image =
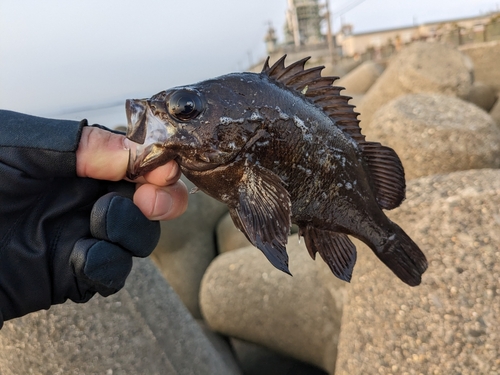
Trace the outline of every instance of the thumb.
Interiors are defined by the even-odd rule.
[[[80,142],[76,154],[76,172],[79,177],[87,177],[104,180],[117,181],[125,178],[128,162],[129,152],[125,135],[117,134],[97,127],[83,126]]]

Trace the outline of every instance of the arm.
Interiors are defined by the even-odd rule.
[[[105,296],[117,291],[122,287],[131,267],[133,256],[148,256],[155,246],[159,236],[159,223],[151,221],[145,216],[163,219],[177,216],[185,210],[187,193],[177,181],[179,175],[171,165],[170,180],[165,177],[165,167],[161,172],[163,186],[158,187],[143,180],[134,195],[136,184],[124,181],[111,182],[104,179],[119,180],[125,173],[128,151],[123,149],[123,137],[95,128],[86,127],[86,121],[79,122],[46,119],[0,110],[0,318],[6,320],[62,302],[69,298],[76,302],[85,302],[97,292]],[[157,204],[160,193],[169,195],[175,202],[168,213]],[[97,140],[104,140],[102,146]],[[154,197],[148,200],[148,193]],[[139,205],[132,203],[132,197]],[[100,147],[92,149],[96,143]]]

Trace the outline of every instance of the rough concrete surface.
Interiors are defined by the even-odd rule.
[[[359,118],[363,127],[370,123],[374,113],[385,104],[401,95],[413,93],[437,93],[464,98],[469,94],[473,81],[473,66],[469,58],[457,50],[445,44],[430,42],[414,42],[402,50],[389,62],[388,66],[380,77],[370,88],[359,105],[358,110],[361,114]]]
[[[181,375],[241,374],[229,347],[218,345],[216,350],[170,286],[166,282],[149,259],[137,259],[123,291],[107,298],[95,297],[86,304],[75,304],[70,302],[14,320],[6,322],[0,333],[0,374],[5,375],[34,374],[52,375],[61,374],[100,374],[107,375],[138,374]]]
[[[321,262],[327,268],[320,258],[313,262],[303,243],[299,244],[296,236],[292,236],[287,247],[290,259],[289,265],[292,277],[274,268],[260,251],[253,246],[239,249],[219,255],[211,264],[203,279],[200,294],[200,302],[203,314],[208,325],[213,329],[223,334],[255,343],[300,360],[325,368],[327,362],[335,361],[342,302],[333,301],[332,294],[321,285],[316,267]],[[337,289],[345,288],[345,284],[331,275]]]
[[[476,80],[484,82],[495,87],[497,92],[500,92],[500,71],[499,67],[500,57],[500,41],[492,41],[481,43],[468,44],[459,47],[459,50],[469,57],[472,61],[474,66],[474,75]]]
[[[321,369],[315,366],[275,352],[259,345],[236,339],[230,339],[238,359],[244,375],[327,375],[328,373]]]
[[[206,269],[217,253],[216,244],[214,235],[216,224],[227,210],[226,204],[224,205],[200,191],[195,194],[190,194],[187,211],[180,217],[174,220],[162,222],[162,234],[157,247],[153,253],[152,258],[158,266],[165,277],[195,318],[201,318],[198,299],[200,282]],[[194,185],[183,177],[184,181],[190,191],[194,191]]]
[[[252,245],[241,231],[237,229],[233,222],[229,213],[222,217],[216,227],[216,231],[217,245],[219,253],[223,253],[244,247],[248,247]]]
[[[427,177],[411,181],[408,185],[407,202],[390,214],[421,247],[428,257],[429,267],[420,286],[411,288],[401,282],[365,247],[358,242],[358,260],[344,307],[336,371],[336,375],[375,374],[487,374],[491,375],[500,374],[500,214],[500,170],[481,169]]]
[[[495,120],[496,124],[500,127],[500,99],[498,100],[497,100],[495,104],[489,113],[494,120]],[[499,99],[500,97],[500,92],[498,95]]]
[[[491,85],[478,81],[475,81],[466,99],[466,100],[476,105],[487,112],[488,112],[492,109],[498,98],[495,87]]]
[[[488,114],[476,106],[458,98],[434,94],[410,94],[395,99],[376,112],[369,126],[363,129],[369,140],[375,140],[394,149],[399,156],[405,169],[406,178],[410,179],[433,174],[477,168],[500,167],[500,129]]]
[[[368,90],[380,76],[384,69],[381,65],[369,60],[364,62],[344,76],[340,77],[340,80],[335,81],[334,85],[337,86],[345,87],[345,92],[347,95],[356,94],[365,94]]]

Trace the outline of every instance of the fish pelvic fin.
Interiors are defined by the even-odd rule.
[[[258,165],[246,166],[243,177],[238,188],[239,194],[239,203],[234,207],[230,207],[230,214],[234,223],[245,235],[252,244],[262,251],[273,266],[282,271],[291,275],[288,266],[288,256],[286,250],[286,245],[291,225],[291,206],[290,197],[281,180],[276,174]]]
[[[396,224],[392,223],[392,228],[393,233],[383,245],[375,247],[374,251],[377,257],[393,271],[402,281],[411,286],[418,286],[421,282],[421,277],[428,267],[428,263],[426,257],[415,242]]]
[[[329,267],[334,275],[340,279],[349,282],[351,278],[357,255],[355,246],[346,234],[318,229],[308,225],[305,229],[301,228],[299,233],[304,236],[306,246],[312,258],[315,259],[315,254],[319,253],[322,258]]]

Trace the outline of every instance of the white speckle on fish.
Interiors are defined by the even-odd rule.
[[[345,185],[345,186],[347,190],[351,190],[353,188],[351,183],[349,182],[348,181]]]
[[[308,129],[303,120],[296,116],[296,115],[293,117],[295,125],[302,131],[305,140],[311,141],[312,140],[312,136],[308,131]]]
[[[298,169],[306,173],[307,177],[308,176],[312,175],[312,171],[311,170],[306,168],[301,165],[297,165],[297,169]]]
[[[258,111],[256,111],[251,114],[250,119],[252,121],[261,121],[265,120],[263,118]]]
[[[228,117],[220,117],[219,122],[223,125],[229,125],[234,123],[238,123],[240,124],[244,122],[244,120],[243,118],[235,119]]]
[[[278,112],[280,119],[285,121],[289,120],[290,116],[282,111],[280,107],[276,106],[275,109]]]
[[[258,146],[268,146],[269,144],[269,140],[265,140],[267,141],[256,142],[255,144]]]

